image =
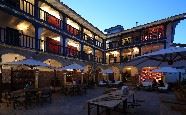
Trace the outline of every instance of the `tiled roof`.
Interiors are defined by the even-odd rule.
[[[60,4],[58,0],[46,0],[46,1],[55,7],[62,12],[67,15],[71,18],[79,23],[84,26],[91,31],[103,38],[106,38],[105,34],[96,27],[94,26],[80,15],[74,11],[74,10],[70,8],[62,2]]]
[[[71,18],[79,23],[84,26],[91,31],[95,33],[104,39],[106,38],[110,38],[120,35],[130,32],[138,30],[149,27],[156,25],[162,24],[168,22],[179,20],[185,19],[186,17],[186,13],[181,14],[173,16],[163,19],[154,21],[154,22],[149,23],[142,25],[140,25],[136,27],[134,27],[130,29],[128,29],[118,33],[107,35],[106,35],[100,30],[85,19],[80,15],[77,13],[72,9],[63,3],[61,2],[60,4],[58,0],[45,0],[49,3],[58,9],[62,12],[67,15]]]
[[[107,38],[110,38],[120,35],[130,32],[142,29],[143,28],[151,27],[152,26],[162,24],[168,22],[176,21],[179,20],[186,19],[186,13],[182,13],[184,14],[181,14],[173,16],[163,19],[154,21],[154,22],[149,23],[142,25],[140,25],[136,27],[134,27],[130,29],[125,30],[121,32],[113,34],[107,36]]]

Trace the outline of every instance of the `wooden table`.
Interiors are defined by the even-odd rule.
[[[122,90],[118,90],[113,92],[112,92],[108,94],[103,95],[92,99],[88,100],[88,115],[90,115],[91,111],[92,108],[96,107],[97,109],[97,115],[101,114],[100,113],[100,108],[102,108],[106,109],[106,114],[109,115],[110,115],[110,111],[115,109],[117,107],[122,103],[123,103],[123,110],[125,111],[122,111],[126,113],[127,103],[127,99],[132,96],[133,98],[134,96],[134,91],[128,91],[130,92],[126,95],[123,95],[121,91]],[[95,106],[93,107],[90,106]]]
[[[65,85],[65,91],[67,94],[68,95],[72,95],[73,96],[79,94],[80,94],[84,91],[81,91],[84,89],[86,93],[86,88],[84,88],[84,86],[80,84],[76,84],[76,85],[71,84],[69,85]]]
[[[40,104],[42,100],[45,100],[46,102],[46,99],[50,99],[49,100],[51,104],[51,95],[52,97],[51,90],[49,89],[42,89],[36,88],[38,89],[25,89],[14,91],[11,93],[11,95],[14,107],[16,110],[16,105],[18,104],[22,104],[26,109],[29,105],[30,106],[33,104]]]

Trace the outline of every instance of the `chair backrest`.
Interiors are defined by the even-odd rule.
[[[52,93],[51,89],[44,89],[41,91],[41,95],[52,95]]]
[[[168,89],[168,85],[169,84],[165,83],[165,88]]]

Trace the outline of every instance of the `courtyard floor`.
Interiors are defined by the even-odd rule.
[[[36,106],[32,107],[27,110],[23,109],[18,110],[14,110],[13,107],[9,107],[3,106],[0,107],[0,115],[87,115],[87,108],[86,101],[90,99],[98,96],[103,94],[105,88],[103,88],[97,87],[99,88],[89,89],[88,90],[86,95],[76,96],[64,96],[61,94],[54,94],[52,104],[49,104],[47,103],[41,106]],[[137,107],[133,109],[129,109],[128,112],[129,115],[176,115],[182,115],[172,110],[165,104],[161,103],[161,99],[164,97],[168,96],[172,98],[175,98],[173,94],[174,93],[167,93],[151,92],[140,90],[135,93],[135,97],[140,100],[142,100],[145,102],[141,102],[141,106]],[[120,113],[114,113],[114,112],[111,114],[118,115],[123,115]],[[96,111],[95,113],[94,111],[92,115],[96,115]]]

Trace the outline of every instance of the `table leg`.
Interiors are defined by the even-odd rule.
[[[127,99],[125,100],[123,100],[123,109],[124,113],[126,113],[127,105]]]
[[[97,105],[97,115],[99,115],[99,105]]]
[[[110,115],[110,109],[108,107],[106,110],[106,115]]]
[[[135,98],[133,93],[133,103],[135,103]]]
[[[91,111],[89,102],[88,104],[88,115],[90,115]]]

